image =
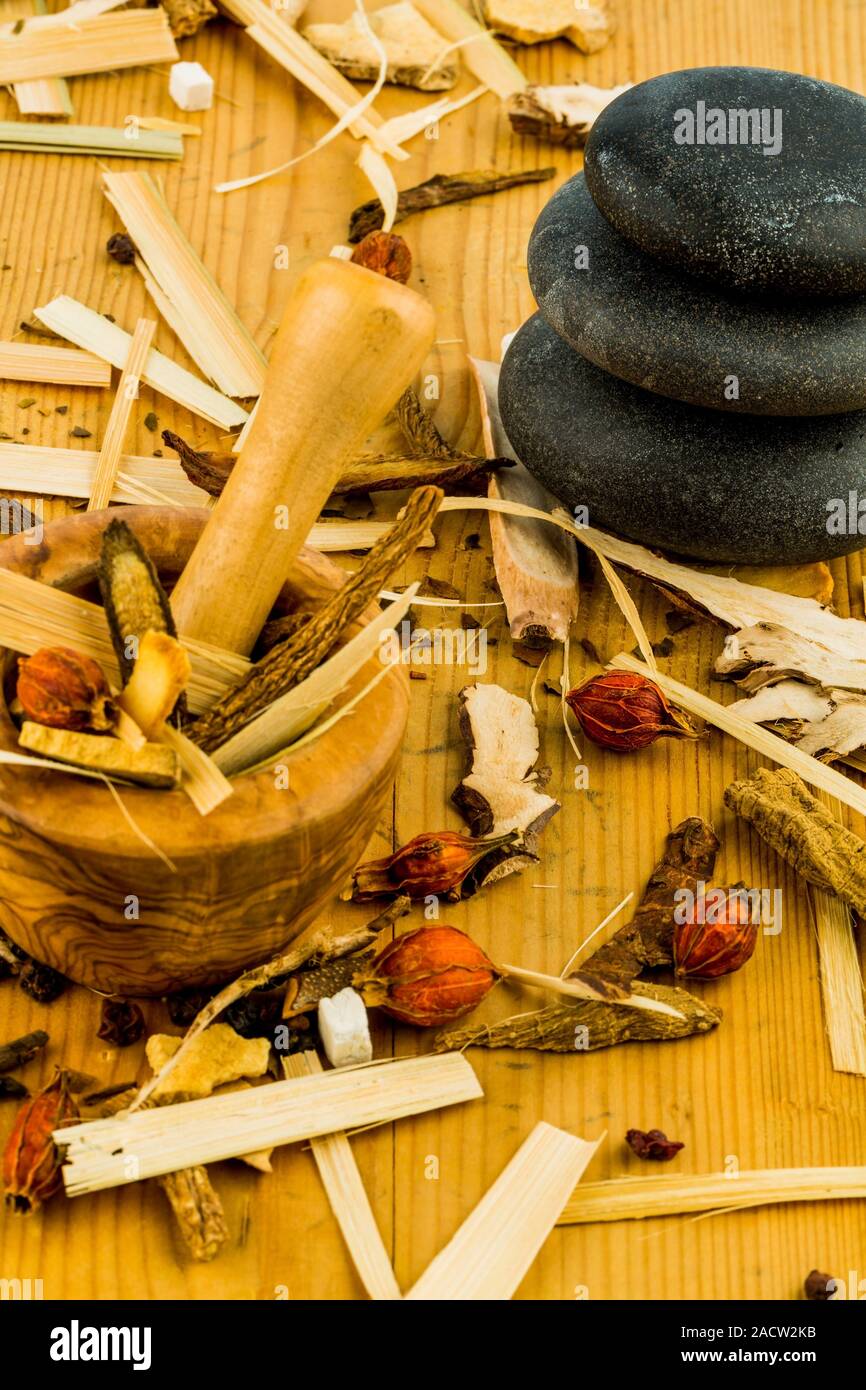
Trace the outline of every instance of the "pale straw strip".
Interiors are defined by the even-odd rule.
[[[602,1141],[588,1142],[541,1121],[536,1127],[445,1248],[437,1255],[406,1296],[409,1301],[504,1301],[512,1298],[558,1220],[566,1202]]]
[[[261,395],[267,364],[264,356],[177,223],[152,178],[146,173],[103,172],[103,190],[125,227],[138,252],[136,263],[157,306],[202,372],[227,396],[246,398]]]
[[[473,1069],[462,1054],[451,1054],[385,1061],[377,1065],[336,1069],[320,1076],[307,1076],[189,1102],[130,1113],[56,1130],[52,1136],[66,1158],[62,1171],[67,1196],[76,1196],[280,1145],[296,1143],[362,1125],[387,1122],[480,1098],[483,1094]]]
[[[412,0],[415,9],[453,45],[461,44],[463,60],[475,76],[502,99],[506,99],[527,87],[527,79],[507,53],[488,30],[484,28],[455,0]]]
[[[155,320],[140,318],[137,322],[130,344],[128,353],[120,378],[96,465],[91,493],[88,503],[87,511],[101,510],[107,507],[113,494],[124,442],[134,404],[138,401],[140,378],[149,353],[156,326]]]
[[[230,429],[246,422],[247,412],[233,401],[156,350],[151,348],[141,378],[153,389],[223,429]],[[32,311],[36,318],[59,335],[104,359],[120,370],[128,357],[130,335],[100,314],[65,294]]]
[[[59,448],[0,442],[0,490],[87,500],[90,496],[98,455],[96,450]],[[176,459],[122,455],[114,491],[111,498],[113,502],[139,502],[147,495],[175,506],[204,507],[208,495],[190,483]],[[106,369],[110,379],[110,369],[106,363]]]
[[[106,388],[112,382],[110,365],[91,353],[75,349],[15,342],[1,342],[0,347],[0,379],[40,383],[51,383]],[[13,444],[13,450],[19,447]]]
[[[19,34],[0,32],[0,83],[30,82],[48,78],[114,71],[123,68],[177,61],[178,54],[165,11],[158,7],[151,9],[137,9],[69,21],[69,10],[57,15],[36,18]],[[64,21],[49,27],[49,20]]]
[[[73,106],[67,82],[61,78],[50,78],[12,85],[13,96],[22,115],[46,115],[70,118],[73,114]],[[43,17],[46,13],[45,0],[34,0],[33,8],[36,15]]]
[[[232,785],[218,769],[208,755],[187,737],[167,722],[154,736],[154,741],[165,744],[176,752],[181,770],[181,788],[202,816],[208,815],[234,793]]]
[[[311,1149],[330,1204],[358,1274],[372,1300],[398,1300],[402,1297],[348,1138],[344,1131],[311,1140]],[[307,1050],[281,1059],[284,1074],[287,1079],[323,1073],[322,1065],[315,1051]]]
[[[368,97],[360,98],[355,88],[328,60],[282,18],[281,14],[263,0],[221,0],[222,8],[240,24],[244,26],[249,37],[332,111],[357,139],[370,139],[376,148],[394,158],[405,159],[409,156],[390,139],[381,136],[380,129],[384,123]]]
[[[579,1186],[562,1212],[559,1225],[640,1219],[705,1211],[725,1211],[779,1203],[866,1198],[866,1166],[841,1166],[837,1167],[805,1167],[741,1171],[737,1174],[683,1175],[620,1178]]]
[[[810,886],[809,895],[814,915],[819,957],[824,1016],[833,1066],[837,1071],[866,1077],[866,1014],[864,1010],[864,986],[851,911],[846,903],[837,897]],[[842,821],[842,808],[836,799],[819,790],[816,797],[838,821]]]
[[[669,1016],[678,1019],[684,1019],[683,1014],[666,1003],[651,998],[629,994],[621,998],[612,998],[586,981],[578,979],[565,979],[502,963],[499,968],[507,979],[513,979],[524,984],[561,995],[587,1000],[604,1002],[608,1006],[628,1007]]]
[[[120,674],[104,611],[100,606],[9,570],[0,568],[0,647],[30,655],[43,646],[67,645],[89,655],[101,665],[109,679],[119,683]],[[180,637],[191,659],[192,673],[187,691],[191,712],[196,713],[209,708],[247,675],[251,663],[245,658],[201,642]]]

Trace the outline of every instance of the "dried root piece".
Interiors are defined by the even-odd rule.
[[[751,824],[764,841],[811,884],[846,901],[860,916],[866,915],[866,843],[847,829],[807,788],[798,776],[787,768],[759,769],[751,779],[730,784],[723,795],[726,806]]]
[[[542,790],[550,775],[549,768],[535,769],[539,748],[538,731],[530,703],[494,684],[469,686],[460,692],[460,726],[467,750],[468,772],[451,797],[475,837],[520,832],[517,842],[486,855],[464,881],[461,896],[468,897],[480,889],[536,861],[537,837],[561,805]]]
[[[245,1039],[226,1023],[216,1024],[198,1037],[172,1071],[170,1078],[156,1086],[152,1094],[156,1103],[162,1104],[207,1097],[219,1086],[251,1077],[264,1076],[268,1066],[271,1043],[265,1038]],[[147,1060],[156,1075],[181,1049],[182,1038],[154,1033],[148,1039],[146,1045]]]
[[[786,737],[804,752],[826,762],[831,762],[866,746],[866,695],[835,689],[826,691],[800,680],[786,679],[777,684],[762,686],[752,697],[736,702],[730,708],[745,719],[771,727],[772,731]]]
[[[664,854],[652,873],[640,904],[632,920],[623,926],[609,941],[581,964],[581,971],[589,970],[626,986],[644,969],[671,965],[673,961],[674,914],[678,900],[675,896],[678,890],[687,889],[697,896],[697,883],[711,881],[720,844],[711,826],[701,818],[693,817],[682,822],[668,835]]]
[[[133,670],[119,700],[122,709],[129,715],[148,738],[154,737],[174,709],[190,678],[191,666],[188,655],[177,639],[167,633],[148,630],[141,638]]]
[[[394,222],[398,222],[415,213],[456,202],[465,201],[522,185],[546,181],[555,175],[556,171],[553,167],[501,175],[494,171],[472,171],[449,175],[436,175],[423,183],[400,192]],[[350,216],[348,238],[351,243],[358,242],[370,232],[382,228],[384,221],[384,209],[380,199],[373,199],[357,207]],[[617,89],[610,95],[619,95]]]
[[[528,702],[495,684],[466,686],[459,694],[461,732],[467,747],[469,770],[451,797],[475,836],[501,835],[517,829],[530,836],[538,834],[561,806],[557,801],[539,789],[549,779],[550,769],[534,770],[539,754],[539,735],[533,712]]]
[[[546,522],[533,518],[519,518],[491,511],[489,521],[496,577],[505,605],[512,639],[534,649],[565,640],[579,605],[577,549],[573,538]],[[514,466],[489,478],[488,495],[493,499],[520,503],[550,513],[560,504],[516,459],[502,425],[497,396],[499,365],[470,357],[470,366],[478,390],[485,449],[491,458],[499,454],[510,456]]]
[[[387,56],[386,82],[428,91],[453,89],[458,77],[458,61],[455,54],[442,55],[447,43],[410,3],[395,3],[368,14],[369,26],[381,42]],[[345,23],[313,24],[303,29],[303,36],[343,75],[353,80],[374,81],[378,76],[380,64],[379,55],[356,12]]]
[[[739,630],[728,637],[722,653],[715,663],[715,673],[719,678],[732,680],[742,688],[751,692],[795,675],[828,689],[866,690],[866,659],[858,655],[852,659],[842,650],[835,651],[806,636],[800,635],[793,623],[791,629],[769,622],[762,622],[752,627]]]
[[[484,0],[484,16],[489,27],[496,32],[521,44],[529,45],[561,37],[570,41],[584,53],[591,54],[603,48],[615,32],[617,22],[606,0],[597,0],[592,4],[576,3],[576,0]]]
[[[47,1044],[49,1040],[49,1035],[40,1029],[20,1037],[0,1046],[0,1073],[4,1073],[22,1066],[34,1058]]]
[[[208,1262],[214,1259],[228,1239],[229,1232],[221,1202],[211,1182],[206,1167],[196,1166],[155,1178],[156,1183],[165,1193],[175,1217],[180,1234],[191,1257],[198,1262]]]
[[[469,1046],[568,1053],[596,1050],[624,1042],[672,1040],[712,1030],[721,1020],[723,1013],[679,988],[636,983],[631,987],[634,995],[671,1006],[681,1017],[633,1008],[611,1007],[605,1002],[583,1001],[567,1005],[554,1005],[542,1010],[520,1014],[488,1025],[476,1025],[438,1034],[434,1041],[433,1052],[461,1050]]]
[[[216,16],[217,10],[210,0],[161,0],[167,14],[172,34],[180,38],[193,36],[210,20]]]
[[[154,788],[174,788],[179,782],[179,765],[177,756],[173,749],[162,744],[148,743],[139,748],[134,748],[118,739],[52,728],[25,721],[19,735],[19,745],[35,755]]]
[[[609,89],[599,88],[587,83],[562,85],[531,85],[513,95],[507,103],[507,111],[512,127],[517,134],[534,136],[568,148],[582,148],[597,117],[606,106],[628,89],[633,84],[625,84]]]
[[[125,683],[131,677],[135,663],[137,642],[149,631],[164,632],[176,638],[177,634],[169,603],[152,562],[125,521],[113,520],[106,528],[103,537],[98,576],[103,602],[116,655]]]

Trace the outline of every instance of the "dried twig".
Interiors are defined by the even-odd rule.
[[[25,1064],[34,1058],[47,1044],[50,1036],[42,1030],[37,1030],[0,1046],[0,1073],[7,1072]]]
[[[401,221],[414,213],[456,202],[465,201],[522,185],[547,181],[557,173],[553,167],[506,174],[499,174],[494,171],[471,171],[450,175],[437,175],[419,185],[402,191],[399,195],[395,222]],[[384,209],[380,199],[373,199],[357,207],[350,216],[348,238],[351,243],[357,242],[370,232],[380,229],[384,224]]]

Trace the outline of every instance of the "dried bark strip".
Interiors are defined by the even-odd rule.
[[[184,1243],[192,1258],[200,1263],[213,1260],[228,1239],[229,1232],[220,1198],[213,1187],[205,1167],[198,1165],[158,1177],[154,1180],[165,1194],[171,1207]]]
[[[596,1050],[625,1042],[671,1040],[710,1031],[721,1021],[722,1013],[680,988],[636,983],[632,987],[633,994],[668,1004],[681,1013],[683,1018],[636,1009],[612,1008],[607,1003],[583,1001],[570,1005],[554,1005],[542,1010],[517,1015],[489,1025],[477,1025],[438,1034],[434,1041],[434,1053],[474,1046],[569,1053]]]
[[[395,222],[400,222],[412,214],[452,203],[465,201],[515,187],[549,180],[556,174],[555,168],[550,167],[499,175],[494,171],[469,171],[451,175],[437,175],[419,185],[402,191],[399,195]],[[383,205],[379,199],[372,199],[356,208],[350,215],[348,239],[351,244],[357,242],[370,232],[382,228],[385,220]]]
[[[860,915],[866,914],[866,843],[842,825],[810,791],[796,774],[784,768],[774,770],[759,769],[750,780],[730,784],[723,795],[726,806],[748,821],[766,843],[811,884],[842,899]]]
[[[698,882],[711,880],[720,843],[710,825],[699,817],[692,817],[683,821],[668,835],[664,854],[652,872],[642,899],[633,919],[616,932],[612,939],[581,964],[581,968],[627,985],[644,969],[671,965],[673,961],[672,945],[676,891],[684,888],[696,894]]]
[[[329,653],[346,630],[377,597],[389,575],[412,553],[428,530],[442,499],[441,490],[423,487],[412,494],[399,520],[370,551],[360,567],[320,610],[292,636],[274,646],[251,670],[245,681],[198,719],[189,733],[193,741],[209,753],[225,743],[245,725],[275,700],[307,677]]]
[[[568,149],[580,148],[584,146],[595,121],[603,108],[628,88],[629,84],[607,90],[583,83],[568,85],[530,85],[512,95],[506,104],[508,118],[515,133],[522,136],[531,136]]]
[[[25,1064],[34,1058],[38,1052],[46,1046],[49,1040],[49,1035],[41,1030],[36,1030],[0,1046],[0,1073],[7,1072]]]

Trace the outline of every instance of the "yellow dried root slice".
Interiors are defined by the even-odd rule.
[[[582,3],[578,0],[484,0],[484,16],[491,29],[519,43],[529,45],[562,37],[566,38],[585,54],[595,53],[604,47],[616,30],[615,18],[606,0],[597,0],[593,3]]]
[[[153,1093],[155,1101],[162,1104],[182,1100],[202,1099],[211,1095],[215,1088],[250,1077],[263,1076],[267,1070],[270,1048],[267,1038],[246,1040],[227,1024],[215,1023],[190,1042],[183,1058]],[[181,1045],[182,1038],[154,1033],[146,1042],[146,1058],[154,1073],[159,1073]]]
[[[135,722],[147,737],[153,737],[171,713],[190,679],[191,667],[188,655],[177,639],[166,633],[149,630],[142,636],[132,673],[118,700],[119,705]]]
[[[25,720],[19,735],[19,745],[30,752],[53,760],[155,788],[174,788],[179,782],[179,763],[174,750],[161,744],[147,743],[141,748],[134,748],[118,739],[107,736],[93,735],[51,728]]]

